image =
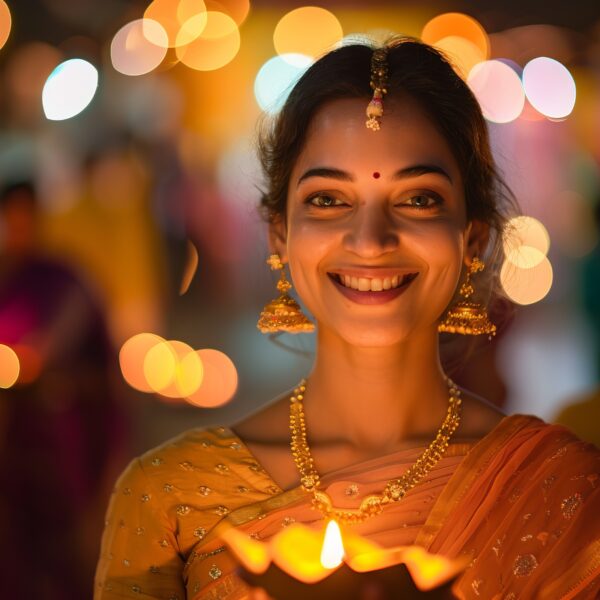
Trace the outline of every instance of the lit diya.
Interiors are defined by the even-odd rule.
[[[233,528],[224,531],[220,534],[242,566],[241,577],[252,586],[262,588],[275,600],[305,600],[309,593],[312,600],[339,598],[350,599],[375,598],[379,600],[395,598],[453,598],[451,591],[452,583],[465,569],[469,561],[468,556],[453,560],[429,553],[419,546],[401,546],[385,549],[354,533],[345,531],[343,536],[336,521],[331,520],[325,530],[317,531],[301,524],[294,524],[279,532],[267,543],[260,542]]]

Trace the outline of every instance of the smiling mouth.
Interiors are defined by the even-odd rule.
[[[417,277],[418,273],[408,273],[391,277],[381,278],[376,278],[354,277],[347,275],[341,275],[337,273],[328,273],[328,276],[341,285],[347,288],[363,292],[381,292],[395,289],[408,284]]]

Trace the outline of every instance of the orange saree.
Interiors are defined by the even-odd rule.
[[[600,451],[590,444],[585,444],[562,427],[548,425],[534,417],[517,415],[505,418],[491,433],[478,442],[458,441],[450,446],[443,459],[402,501],[389,506],[380,515],[354,527],[356,531],[384,547],[414,543],[451,558],[465,553],[472,558],[470,566],[453,587],[457,598],[507,600],[520,598],[577,599],[596,598],[600,591]],[[158,598],[173,600],[244,599],[248,590],[235,574],[235,563],[215,531],[215,526],[225,520],[256,538],[267,540],[283,527],[295,521],[322,527],[321,515],[310,508],[310,497],[299,488],[283,491],[271,479],[240,440],[226,427],[191,431],[133,461],[117,483],[109,508],[96,577],[94,597],[98,600],[118,598]],[[339,507],[356,507],[364,496],[381,490],[386,481],[406,470],[424,449],[415,447],[323,475],[322,484]]]

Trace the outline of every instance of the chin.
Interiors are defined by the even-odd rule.
[[[365,322],[356,319],[350,327],[346,324],[329,324],[325,326],[329,333],[341,339],[349,345],[357,347],[363,347],[382,348],[394,346],[402,343],[408,339],[414,331],[413,324],[400,323]]]

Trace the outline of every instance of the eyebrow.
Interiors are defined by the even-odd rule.
[[[448,172],[438,165],[430,164],[416,164],[400,169],[395,172],[392,177],[394,181],[421,176],[427,174],[438,174],[446,178],[452,184],[452,179]],[[339,169],[327,167],[315,167],[308,170],[302,174],[298,180],[297,185],[312,177],[328,178],[343,181],[354,182],[354,177],[348,172]]]

